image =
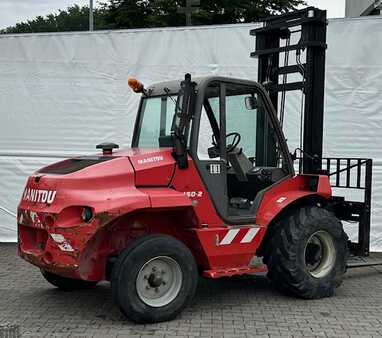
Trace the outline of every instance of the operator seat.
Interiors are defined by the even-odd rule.
[[[253,168],[253,164],[244,154],[242,150],[242,148],[234,148],[233,150],[227,153],[227,158],[233,169],[236,177],[239,182],[248,182],[247,172],[248,173]]]
[[[237,202],[240,199],[246,199],[249,201],[254,201],[258,193],[269,186],[283,178],[287,174],[284,169],[276,167],[267,167],[263,166],[259,167],[255,167],[253,163],[246,157],[241,148],[235,148],[227,154],[227,159],[231,165],[231,169],[229,169],[227,174],[228,178],[228,194],[232,205],[233,204],[245,204]]]

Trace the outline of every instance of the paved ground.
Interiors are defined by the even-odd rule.
[[[53,288],[41,277],[38,269],[17,258],[15,245],[0,245],[0,323],[19,324],[23,336],[48,337],[160,337],[166,336],[181,337],[277,337],[305,336],[334,337],[382,337],[382,268],[365,268],[348,272],[343,286],[339,288],[335,297],[316,301],[307,301],[286,297],[274,291],[264,277],[251,277],[238,279],[210,280],[201,279],[196,297],[192,305],[177,319],[171,322],[151,325],[137,325],[123,319],[111,301],[111,292],[109,284],[105,283],[90,291],[63,292]]]

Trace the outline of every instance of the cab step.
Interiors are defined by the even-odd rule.
[[[267,272],[267,267],[263,264],[255,267],[251,266],[238,267],[236,268],[218,269],[206,270],[203,272],[203,276],[207,278],[212,278],[214,279],[224,277],[231,277],[231,276],[248,274],[257,273],[263,273]]]

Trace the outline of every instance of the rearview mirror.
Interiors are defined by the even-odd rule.
[[[255,97],[253,96],[247,96],[249,97],[245,97],[245,105],[247,110],[253,110],[258,108],[257,101]]]

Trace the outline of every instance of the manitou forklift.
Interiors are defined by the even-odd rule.
[[[332,296],[336,287],[340,285],[348,263],[348,255],[367,257],[369,253],[372,159],[322,158],[326,28],[326,12],[315,8],[306,9],[265,19],[264,26],[250,31],[256,38],[256,50],[251,55],[258,58],[258,82],[217,76],[193,78],[187,73],[183,80],[160,83],[146,88],[137,80],[129,79],[130,87],[141,96],[130,149],[116,151],[117,144],[105,143],[96,146],[103,151],[95,155],[72,158],[42,168],[29,177],[18,208],[19,256],[40,268],[45,279],[58,288],[69,289],[92,287],[102,280],[110,280],[115,302],[127,317],[136,322],[157,322],[173,319],[194,297],[199,274],[209,279],[268,271],[268,276],[278,290],[300,297],[310,299]],[[300,148],[290,153],[282,129],[286,91],[301,90],[304,100],[302,140]],[[332,194],[332,186],[364,190],[364,201],[349,201]],[[350,242],[340,221],[359,222],[359,237],[357,242]],[[296,82],[288,82],[288,75],[301,78]]]

